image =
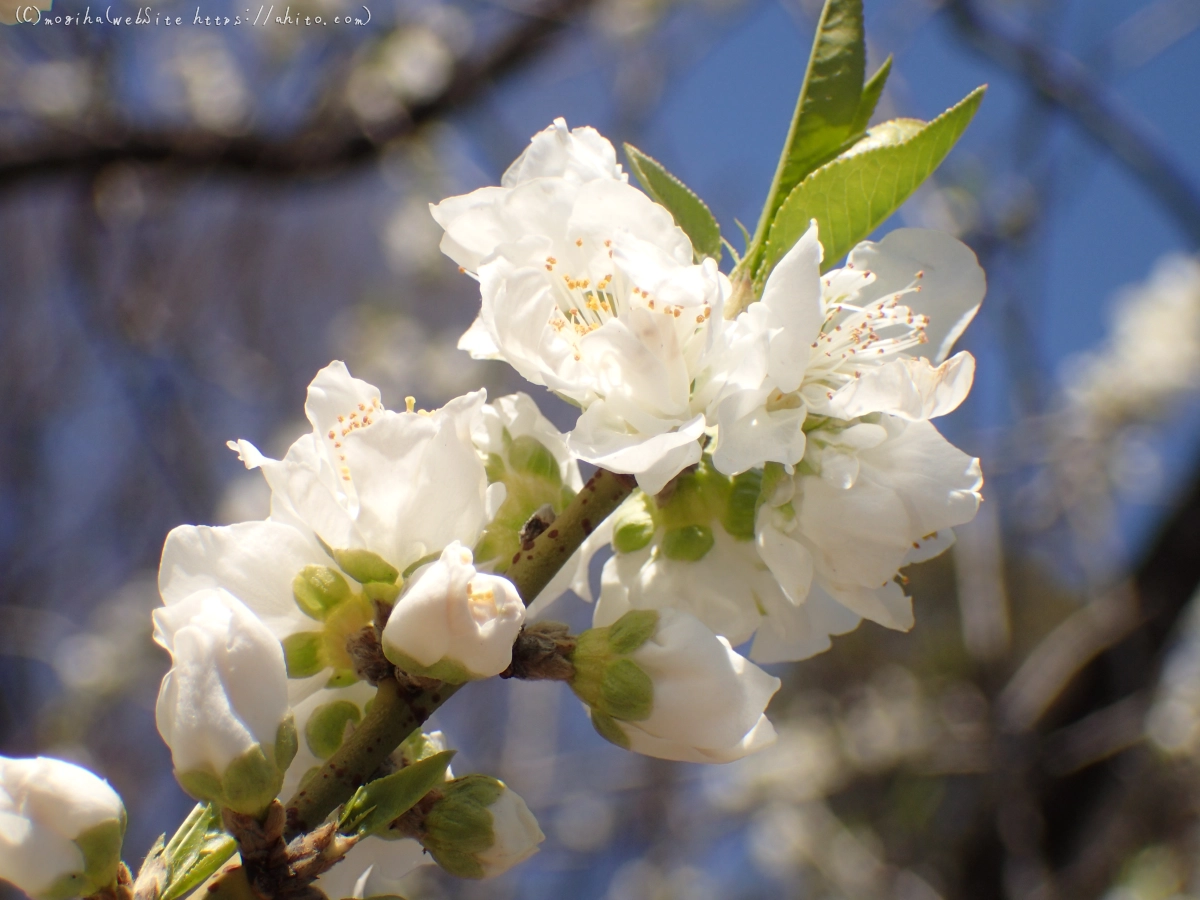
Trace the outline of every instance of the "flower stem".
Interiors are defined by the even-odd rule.
[[[597,527],[629,496],[637,482],[632,476],[613,473],[600,468],[587,482],[572,501],[544,532],[537,537],[529,549],[522,549],[514,556],[512,564],[504,574],[515,586],[527,605],[532,603],[592,531]]]
[[[434,711],[461,686],[440,684],[419,689],[389,678],[381,683],[370,709],[357,728],[287,804],[287,839],[316,827],[375,772],[402,741],[422,725]],[[636,481],[630,476],[598,470],[550,527],[533,541],[531,548],[519,551],[505,574],[528,604],[541,592],[587,537],[632,492]]]
[[[287,805],[287,835],[289,839],[319,825],[331,811],[349,798],[357,788],[368,781],[400,743],[424,723],[433,712],[462,685],[441,684],[423,690],[402,684],[394,677],[380,682],[376,694],[363,720],[337,751],[303,784]]]

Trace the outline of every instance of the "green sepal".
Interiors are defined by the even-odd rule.
[[[442,869],[455,877],[474,880],[479,880],[485,878],[485,872],[481,863],[471,854],[444,848],[434,849],[426,847],[432,857]]]
[[[409,765],[444,751],[432,741],[428,735],[418,730],[409,735],[400,745],[399,750],[404,763]]]
[[[343,688],[351,686],[359,681],[357,673],[352,669],[337,669],[331,675],[324,686],[328,689],[334,689]]]
[[[476,879],[484,877],[485,872],[476,855],[494,846],[495,841],[494,820],[490,808],[505,790],[504,784],[489,776],[472,774],[447,783],[442,789],[443,796],[431,808],[425,818],[419,840],[443,869],[459,877]]]
[[[653,708],[654,687],[651,678],[630,658],[620,658],[606,667],[601,683],[601,691],[603,699],[603,711],[614,718],[626,721],[640,721],[649,717]]]
[[[392,821],[410,809],[431,790],[442,785],[445,780],[445,774],[456,751],[448,750],[432,755],[388,775],[370,782],[360,788],[346,804],[340,817],[338,828],[343,833],[365,836],[384,831]]]
[[[83,856],[84,866],[80,877],[83,883],[79,896],[87,896],[115,884],[121,860],[121,851],[126,824],[123,808],[120,817],[107,820],[83,832],[74,839]]]
[[[661,616],[654,610],[630,610],[617,619],[608,629],[608,644],[613,653],[620,655],[627,655],[635,651],[653,636]]]
[[[508,453],[508,461],[511,468],[518,472],[522,472],[551,483],[556,487],[562,484],[561,472],[558,461],[547,447],[530,435],[522,435],[512,440]]]
[[[431,678],[450,684],[462,684],[482,677],[467,669],[463,664],[455,660],[444,658],[429,666],[424,666],[408,655],[385,643],[384,648],[385,657],[398,668],[410,675]]]
[[[282,785],[284,770],[269,760],[262,746],[256,745],[230,762],[223,774],[219,776],[209,769],[202,769],[175,773],[177,780],[187,793],[199,800],[214,803],[245,815],[260,816],[277,795]],[[277,752],[272,746],[272,756]]]
[[[751,469],[734,477],[725,512],[721,520],[724,530],[737,540],[749,540],[755,538],[755,521],[763,483],[763,469]]]
[[[594,709],[602,703],[601,684],[605,668],[613,656],[609,641],[610,627],[602,627],[585,630],[577,636],[575,646],[569,657],[574,669],[574,674],[568,683],[573,692],[587,705]]]
[[[319,759],[328,759],[343,744],[347,724],[356,725],[362,720],[362,712],[356,704],[348,700],[338,700],[318,706],[312,713],[305,726],[305,742],[311,752]]]
[[[224,806],[247,815],[259,816],[277,796],[282,785],[284,772],[269,760],[261,747],[257,746],[231,761],[222,779]]]
[[[674,488],[666,502],[659,506],[655,515],[656,522],[664,528],[671,529],[694,525],[708,526],[714,519],[719,519],[724,512],[731,483],[729,478],[716,470],[712,463],[711,457],[706,455],[694,469],[680,474],[675,480]]]
[[[710,257],[719,262],[721,257],[721,237],[718,223],[705,203],[679,179],[671,173],[660,163],[626,142],[624,149],[631,169],[648,194],[671,213],[677,225],[689,238],[693,246],[695,260],[699,262],[705,257]]]
[[[360,583],[381,582],[387,584],[395,583],[401,572],[377,554],[364,548],[348,548],[346,549],[332,549],[332,554],[341,569]]]
[[[621,504],[614,514],[612,545],[615,552],[624,554],[635,552],[649,545],[653,538],[656,527],[653,509],[653,500],[640,490],[635,490],[631,496]]]
[[[369,600],[390,604],[394,603],[402,589],[402,583],[369,582],[363,585],[363,592]]]
[[[893,212],[932,174],[967,128],[982,99],[985,88],[981,86],[933,121],[918,128],[909,122],[885,123],[868,131],[866,149],[853,149],[818,169],[794,188],[778,211],[770,230],[763,264],[758,273],[760,282],[809,227],[810,221],[815,219],[824,252],[823,270],[835,266],[857,242],[865,238]],[[869,192],[863,190],[864,183],[872,186]]]
[[[349,597],[351,592],[350,586],[341,573],[329,566],[312,564],[305,567],[293,580],[293,595],[297,605],[305,615],[322,622],[330,611]]]
[[[664,556],[672,560],[693,562],[702,559],[713,547],[715,540],[711,527],[702,525],[689,525],[678,528],[670,529],[664,532],[661,548]]]
[[[591,722],[596,732],[607,741],[623,749],[630,750],[631,742],[628,736],[613,718],[593,708],[590,712]]]
[[[489,484],[504,480],[507,471],[507,468],[503,458],[500,454],[494,453],[489,453],[485,462],[485,471]]]
[[[406,567],[402,574],[402,578],[405,580],[409,579],[418,569],[441,558],[442,551],[439,550],[423,556]]]
[[[280,771],[286,771],[295,757],[298,750],[298,735],[293,714],[289,712],[277,730],[274,748],[276,764]]]
[[[316,674],[326,667],[322,652],[323,634],[319,632],[298,632],[284,638],[281,643],[284,651],[287,676],[294,679],[305,678]]]

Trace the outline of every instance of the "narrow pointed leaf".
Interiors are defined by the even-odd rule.
[[[851,129],[851,134],[855,136],[859,135],[865,131],[880,99],[892,67],[892,57],[890,54],[863,87],[859,103]]]
[[[632,170],[649,195],[672,214],[676,223],[688,236],[692,243],[697,261],[707,256],[719,261],[721,256],[721,238],[718,224],[706,204],[692,191],[658,162],[631,145],[625,143],[624,148]]]
[[[853,135],[862,99],[865,70],[865,48],[862,0],[826,0],[818,25],[804,81],[781,156],[755,236],[758,242],[764,241],[776,214],[791,192],[810,172],[834,157]]]
[[[824,269],[832,268],[854,245],[866,237],[892,213],[930,176],[964,132],[981,102],[985,88],[980,87],[929,124],[915,120],[899,120],[880,124],[845,154],[817,170],[796,187],[781,208],[772,227],[758,281],[763,282],[771,269],[816,219],[824,252]]]
[[[184,896],[218,870],[236,852],[236,841],[224,831],[219,810],[213,805],[198,803],[164,849],[167,868],[167,881],[160,900],[172,900]]]
[[[359,789],[347,804],[339,820],[339,829],[342,833],[366,836],[386,829],[389,823],[410,809],[431,790],[444,782],[446,772],[456,751],[449,750],[435,754],[403,768],[396,772],[370,782]]]

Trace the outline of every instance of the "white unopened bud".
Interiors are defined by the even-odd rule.
[[[89,895],[116,883],[127,816],[119,796],[106,782],[79,766],[51,758],[11,759],[0,757],[0,877],[38,900],[58,900]]]
[[[726,640],[714,634],[693,615],[675,610],[631,610],[608,627],[591,629],[580,635],[572,659],[576,672],[570,686],[588,706],[595,729],[610,742],[642,754],[671,760],[717,763],[739,759],[772,743],[776,733],[763,712],[781,682],[735,652]]]
[[[155,640],[171,652],[174,664],[161,684],[156,711],[159,732],[171,750],[177,779],[189,794],[248,815],[259,815],[279,792],[285,771],[296,752],[296,731],[287,700],[287,675],[281,645],[263,623],[234,596],[223,590],[204,590],[154,612]]]
[[[441,789],[442,795],[425,816],[418,838],[442,868],[459,877],[478,879],[491,877],[501,874],[534,854],[545,837],[533,815],[522,798],[497,779],[483,775],[473,774],[454,780]]]
[[[511,664],[512,645],[524,621],[525,607],[515,587],[506,578],[476,572],[471,551],[455,541],[445,548],[440,558],[417,572],[410,588],[397,600],[381,636],[386,658],[406,672],[455,684],[499,674]]]

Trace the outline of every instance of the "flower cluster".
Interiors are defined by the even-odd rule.
[[[255,836],[240,846],[246,870],[267,864],[246,855],[303,817],[279,804],[348,774],[344,755],[371,741],[348,738],[382,719],[387,696],[406,698],[410,735],[393,753],[373,757],[347,795],[315,812],[306,841],[292,841],[285,875],[337,897],[395,894],[397,879],[428,858],[461,878],[496,876],[535,852],[544,835],[524,801],[499,780],[480,774],[453,777],[443,737],[416,728],[456,686],[500,675],[565,680],[603,738],[624,749],[669,760],[719,764],[746,757],[776,740],[765,711],[781,682],[755,664],[803,658],[866,618],[898,630],[914,623],[900,569],[944,550],[981,502],[979,462],[946,442],[929,420],[956,409],[972,386],[974,359],[951,350],[981,304],[985,279],[969,248],[942,233],[902,229],[853,249],[843,267],[826,271],[816,222],[766,276],[760,297],[744,308],[714,259],[699,253],[669,210],[629,183],[611,144],[591,128],[569,130],[561,118],[535,138],[495,186],[434,205],[444,251],[480,283],[481,312],[459,343],[475,357],[499,359],[582,410],[570,434],[560,434],[524,393],[489,402],[483,390],[455,398],[438,410],[388,409],[376,388],[332,362],[310,384],[304,410],[311,427],[277,460],[242,440],[229,445],[271,488],[269,517],[222,527],[183,525],[169,533],[162,553],[153,637],[172,657],[155,712],[179,782],[213,820]],[[56,760],[0,760],[0,874],[40,900],[127,890],[128,873],[118,862],[125,815],[115,794],[94,776]],[[559,624],[534,620],[569,587],[586,596],[590,556],[610,544],[591,629],[574,636]],[[197,860],[191,831],[162,851]],[[596,484],[606,477],[621,486],[601,513]],[[584,486],[579,460],[606,470]],[[163,897],[162,884],[132,894]],[[748,658],[733,648],[752,640]]]
[[[941,232],[905,228],[854,248],[843,267],[822,273],[823,251],[815,223],[772,269],[759,300],[727,320],[728,282],[710,258],[694,263],[691,243],[665,210],[627,183],[610,144],[588,127],[570,131],[561,119],[537,135],[497,186],[441,202],[432,212],[445,231],[442,249],[481,282],[480,316],[459,342],[476,357],[506,359],[524,376],[582,407],[568,441],[581,459],[637,477],[639,488],[613,520],[613,558],[606,563],[595,625],[606,627],[630,609],[682,609],[736,645],[754,637],[750,658],[763,662],[799,659],[828,648],[829,636],[853,629],[863,617],[898,630],[912,627],[912,612],[899,569],[942,552],[953,540],[952,528],[974,517],[982,483],[978,461],[948,443],[929,421],[954,410],[971,390],[975,359],[952,348],[977,311],[986,289],[983,273],[968,247]]]
[[[198,799],[250,817],[262,817],[275,799],[302,792],[365,718],[378,678],[400,677],[455,686],[509,670],[527,606],[505,573],[531,519],[553,521],[583,486],[567,440],[520,393],[488,404],[482,391],[457,398],[436,411],[417,410],[411,397],[401,413],[386,408],[378,392],[335,362],[315,376],[305,406],[312,429],[293,444],[282,460],[269,459],[246,441],[230,443],[248,467],[261,469],[272,491],[269,518],[220,527],[181,525],[167,537],[160,570],[161,609],[155,613],[156,638],[174,660],[159,694],[158,723],[183,789]],[[774,738],[763,711],[779,684],[688,614],[643,613],[637,642],[618,643],[625,669],[638,672],[632,701],[602,677],[606,693],[594,697],[583,673],[571,685],[587,700],[601,733],[630,750],[673,759],[721,761],[743,757]],[[464,878],[496,875],[535,851],[542,834],[521,799],[494,779],[471,775],[430,791],[428,804],[384,831],[363,836],[350,853],[351,864],[322,875],[316,885],[334,892],[394,891],[397,878],[429,858]],[[542,592],[551,600],[579,578],[587,556],[576,552]],[[438,739],[422,737],[420,749],[404,744],[392,764],[408,766],[436,751]],[[575,672],[604,666],[578,652]],[[601,627],[578,638],[584,646],[611,631]],[[605,731],[599,719],[610,712],[621,720]]]

